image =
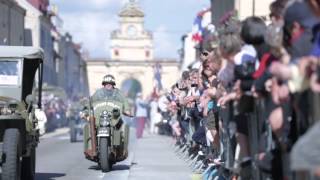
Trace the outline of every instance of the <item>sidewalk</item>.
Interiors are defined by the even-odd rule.
[[[135,156],[133,160],[133,164],[130,170],[129,180],[191,180],[191,172],[186,163],[180,159],[174,154],[173,150],[170,146],[172,139],[168,137],[166,137],[155,135],[150,135],[146,134],[142,139],[138,140],[135,150]]]

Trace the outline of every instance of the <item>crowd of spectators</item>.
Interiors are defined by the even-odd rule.
[[[57,97],[52,94],[49,97],[44,99],[43,104],[44,111],[47,117],[46,130],[48,132],[55,130],[57,128],[63,127],[67,125],[67,120],[66,116],[67,106],[66,102],[61,98]]]
[[[319,96],[320,88],[320,23],[320,2],[316,0],[276,0],[270,6],[270,18],[268,22],[259,17],[249,17],[242,21],[230,15],[221,21],[217,31],[212,34],[214,41],[203,47],[199,59],[200,65],[182,73],[180,80],[171,87],[171,91],[158,99],[158,110],[162,115],[163,119],[170,117],[170,123],[178,152],[188,154],[187,158],[191,161],[203,163],[196,169],[204,171],[207,177],[217,176],[221,178],[262,179],[308,179],[312,177],[320,177],[320,141],[316,138],[320,137],[320,128],[319,115],[320,100]],[[208,167],[211,171],[219,169],[219,172],[208,175]],[[160,121],[158,116],[151,116],[156,122]]]

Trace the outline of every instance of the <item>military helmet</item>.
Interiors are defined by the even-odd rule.
[[[115,85],[116,85],[114,76],[113,76],[109,74],[107,76],[106,74],[103,78],[102,85],[108,84]]]

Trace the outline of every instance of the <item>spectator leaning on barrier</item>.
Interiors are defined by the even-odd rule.
[[[192,126],[188,126],[191,127],[193,128],[189,128],[189,133],[193,132],[198,128],[200,121],[200,113],[198,108],[199,106],[198,102],[200,95],[199,82],[200,78],[199,76],[198,69],[192,69],[189,74],[190,74],[188,84],[188,92],[185,98],[184,99],[187,109],[187,118],[189,122]]]
[[[174,134],[177,136],[181,136],[181,130],[179,124],[179,120],[178,122],[177,117],[178,107],[179,103],[180,89],[179,89],[177,84],[175,84],[171,87],[171,91],[169,97],[168,97],[170,102],[169,103],[168,109],[170,113],[171,118],[170,121],[171,128],[174,130]]]
[[[219,137],[219,123],[218,112],[217,99],[222,95],[219,88],[220,83],[218,78],[217,75],[221,68],[222,64],[222,60],[219,54],[215,53],[216,54],[206,61],[203,66],[204,68],[202,74],[203,81],[203,85],[204,89],[203,90],[202,97],[203,115],[206,120],[206,129],[210,132],[209,137],[207,134],[207,138],[213,143],[213,145],[216,152],[219,148],[220,146]]]
[[[316,140],[320,135],[320,128],[319,117],[317,115],[315,124],[300,138],[298,140],[292,149],[291,156],[291,169],[299,172],[298,178],[303,179],[307,179],[309,172],[310,172],[320,178],[320,161],[319,157],[320,151],[320,143]],[[300,61],[306,61],[303,66],[300,64],[299,68],[303,70],[302,72],[307,70],[305,68],[309,69],[309,83],[310,87],[314,94],[314,99],[310,100],[313,105],[316,105],[315,102],[319,102],[319,90],[320,85],[319,80],[320,75],[319,72],[319,44],[319,24],[316,24],[313,29],[314,33],[314,42],[313,49],[309,57],[304,58]],[[319,1],[309,0],[308,2],[313,12],[317,17],[318,21],[320,18],[320,5]]]
[[[182,135],[178,136],[179,143],[183,142],[187,141],[186,140],[184,136],[189,132],[189,128],[188,115],[186,106],[187,102],[185,101],[184,100],[188,93],[188,84],[190,76],[189,71],[184,71],[181,78],[177,83],[177,85],[180,91],[180,94],[178,98],[178,105],[177,118],[179,122],[179,126],[181,130],[181,134]]]
[[[233,18],[231,13],[224,17],[219,28],[218,47],[206,47],[202,53],[196,69],[183,73],[182,77],[172,90],[180,93],[167,101],[166,106],[177,121],[172,125],[177,139],[177,144],[193,158],[198,158],[199,154],[205,154],[205,167],[210,162],[215,164],[211,171],[207,169],[211,177],[220,176],[226,177],[225,171],[220,171],[216,169],[228,169],[230,179],[235,176],[244,179],[260,179],[260,172],[274,179],[290,179],[289,163],[292,171],[297,171],[297,179],[307,179],[305,175],[311,172],[320,177],[320,143],[314,141],[320,135],[319,114],[318,108],[320,104],[320,67],[319,63],[320,49],[320,24],[320,2],[316,0],[276,0],[270,6],[270,17],[271,23],[267,26],[260,17],[249,17],[241,23]],[[208,152],[204,153],[202,147],[207,147]],[[255,163],[260,169],[252,168]],[[259,170],[258,176],[252,169]],[[290,161],[286,157],[290,153]]]

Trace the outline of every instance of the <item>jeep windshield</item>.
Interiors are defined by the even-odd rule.
[[[16,60],[14,60],[2,61],[4,60],[0,61],[0,86],[4,85],[17,86],[20,84],[20,72],[21,68],[20,67],[21,65],[20,61]]]

